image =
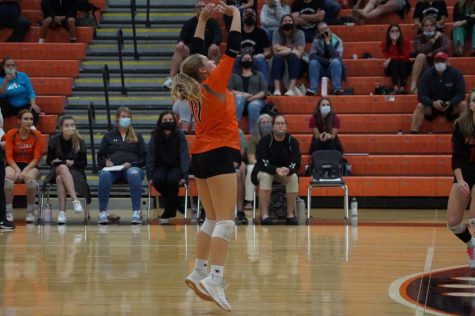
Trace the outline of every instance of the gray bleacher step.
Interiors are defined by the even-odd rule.
[[[142,75],[141,77],[136,77],[136,78],[128,76],[124,79],[126,89],[133,91],[166,91],[168,90],[162,86],[166,78],[157,78],[156,76],[147,78]],[[103,82],[102,77],[94,77],[88,76],[88,77],[76,79],[74,83],[73,91],[79,91],[83,90],[90,91],[103,91]],[[120,77],[112,73],[110,81],[110,90],[117,91],[121,89],[121,81]]]
[[[136,30],[137,40],[175,40],[178,38],[181,27],[163,26],[165,27],[149,27],[151,28],[138,27]],[[133,40],[133,31],[129,24],[125,27],[123,27],[119,26],[110,26],[97,29],[96,38],[100,40],[107,39],[112,39],[117,40],[117,35],[118,29],[121,27],[123,32],[124,40]]]
[[[194,12],[190,12],[190,10],[183,10],[180,12],[174,11],[172,12],[167,11],[157,12],[150,12],[150,22],[154,25],[159,26],[157,25],[169,24],[182,26],[184,22],[195,15]],[[132,20],[130,10],[123,9],[125,10],[122,12],[106,12],[103,14],[103,18],[101,22],[101,26],[107,26],[110,24],[125,24],[131,26]],[[146,12],[142,10],[135,15],[135,22],[142,27],[143,27],[146,21]]]
[[[179,0],[181,1],[173,0],[149,0],[151,8],[158,9],[186,8],[194,9],[195,0]],[[131,3],[130,0],[108,0],[108,8],[129,8]],[[142,8],[147,6],[147,0],[136,0],[136,4],[137,8]]]
[[[176,44],[176,39],[172,39],[174,40],[166,41],[162,40],[158,42],[146,43],[142,42],[137,44],[137,49],[139,53],[141,58],[147,57],[163,57],[161,56],[172,57]],[[89,57],[102,56],[118,56],[118,48],[116,40],[109,40],[107,41],[99,41],[95,42],[89,46],[87,54],[89,60]],[[122,52],[124,56],[131,57],[129,56],[134,56],[134,47],[132,41],[125,41]]]
[[[123,61],[123,68],[125,73],[137,73],[160,74],[168,74],[170,70],[171,63],[170,59],[152,60],[135,60],[128,58]],[[120,73],[120,63],[117,59],[113,60],[102,60],[89,60],[82,63],[81,73],[102,73],[103,68],[106,63],[109,69],[110,73]]]
[[[129,95],[123,96],[109,95],[109,103],[112,109],[121,106],[127,106],[132,109],[141,108],[147,108],[152,109],[156,108],[162,110],[171,109],[172,101],[170,94],[165,91],[163,95],[157,96],[158,95],[152,96],[143,95],[137,96]],[[68,105],[71,110],[80,109],[86,109],[90,102],[93,102],[96,110],[105,108],[105,99],[104,95],[87,95],[85,96],[74,96],[68,97]]]

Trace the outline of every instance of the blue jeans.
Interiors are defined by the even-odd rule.
[[[132,203],[132,210],[141,210],[141,189],[142,181],[144,178],[144,172],[141,168],[137,167],[131,167],[127,170],[115,171],[107,171],[101,170],[99,178],[99,211],[106,211],[107,209],[109,198],[111,188],[113,184],[119,182],[123,182],[128,183],[130,191]]]
[[[289,79],[298,79],[300,75],[301,61],[295,54],[291,54],[287,56],[279,55],[275,55],[272,60],[271,76],[272,80],[282,80],[284,75],[285,63],[287,60],[289,72]]]
[[[248,115],[248,125],[249,133],[252,133],[254,129],[260,114],[261,109],[264,107],[265,102],[261,99],[254,100],[250,102],[246,101],[245,97],[241,96],[235,96],[236,112],[237,117],[238,115],[238,110],[240,111],[240,115],[237,121],[239,121],[247,103]]]
[[[325,15],[324,20],[327,24],[333,24],[336,20],[341,9],[341,5],[335,0],[324,0],[324,4],[323,6],[325,11]]]
[[[315,59],[311,59],[309,66],[309,89],[317,91],[319,81],[322,76],[329,76],[332,82],[333,89],[341,89],[341,82],[343,65],[340,59],[332,59],[329,65],[325,66],[321,65],[319,61]]]

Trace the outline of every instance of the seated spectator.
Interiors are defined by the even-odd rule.
[[[252,55],[248,53],[242,54],[238,63],[238,73],[232,73],[231,78],[228,84],[228,88],[232,91],[235,99],[236,111],[236,115],[238,122],[241,120],[242,115],[247,107],[249,125],[249,132],[251,133],[260,114],[261,109],[264,107],[264,100],[266,95],[265,82],[262,74],[253,68],[253,59]]]
[[[273,33],[278,30],[282,17],[287,14],[290,14],[290,8],[287,4],[287,0],[266,0],[260,12],[260,23],[261,27],[265,30],[270,41],[272,41]]]
[[[262,138],[257,145],[256,152],[256,164],[252,172],[252,179],[254,184],[259,184],[259,203],[261,211],[261,225],[272,225],[273,221],[269,216],[269,210],[268,210],[273,182],[276,181],[286,186],[287,204],[287,225],[298,225],[295,215],[296,197],[298,193],[298,178],[297,171],[299,170],[301,158],[300,154],[298,141],[287,132],[287,127],[285,118],[281,115],[277,115],[274,119],[273,128],[273,133]]]
[[[452,32],[452,38],[454,45],[454,56],[463,56],[464,50],[465,40],[471,39],[471,56],[475,56],[475,40],[473,39],[475,32],[475,0],[471,0],[467,1],[463,0],[458,0],[455,5],[453,12],[453,20],[454,20]]]
[[[5,57],[0,65],[0,100],[1,110],[4,118],[11,116],[17,116],[20,111],[24,109],[30,110],[34,118],[34,125],[36,125],[39,117],[40,109],[36,103],[36,96],[29,78],[25,73],[16,71],[16,63],[11,57]]]
[[[410,89],[412,93],[417,93],[417,83],[421,74],[427,67],[433,63],[433,56],[438,52],[448,52],[448,47],[449,41],[447,37],[439,31],[436,31],[436,21],[432,16],[428,16],[423,19],[422,24],[423,32],[415,37],[413,44],[416,56],[413,65],[411,77],[411,85]]]
[[[123,182],[128,183],[132,202],[132,216],[131,223],[134,225],[141,224],[141,186],[144,175],[142,168],[145,164],[146,154],[146,147],[142,135],[136,131],[131,124],[132,114],[129,108],[125,107],[118,107],[116,114],[116,128],[106,133],[102,139],[97,156],[98,164],[101,169],[99,176],[99,186],[98,190],[99,200],[99,213],[98,224],[104,225],[108,225],[108,218],[107,209],[111,187],[114,183]],[[104,170],[104,168],[114,166],[121,168],[121,170],[113,171]]]
[[[272,60],[271,78],[274,83],[274,96],[281,96],[280,84],[284,76],[285,64],[287,61],[289,72],[289,85],[285,95],[289,96],[293,96],[297,95],[296,88],[296,84],[301,72],[301,63],[305,48],[305,37],[304,33],[296,28],[294,21],[291,15],[284,15],[281,21],[278,31],[274,32],[272,43],[274,56]]]
[[[189,104],[187,100],[183,100],[179,101],[176,101],[173,105],[172,110],[177,117],[178,115],[178,119],[177,128],[181,130],[186,134],[194,134],[195,129],[193,116],[190,110]]]
[[[324,76],[331,78],[333,89],[333,94],[339,95],[343,94],[342,83],[344,68],[342,61],[343,45],[343,41],[338,36],[333,33],[325,22],[319,22],[317,29],[317,35],[314,40],[310,52],[309,75],[309,88],[307,91],[307,95],[316,95],[320,78]]]
[[[358,9],[358,7],[355,7],[352,12],[353,17],[359,22],[362,23],[368,20],[375,19],[381,16],[386,15],[392,13],[397,13],[403,19],[405,15],[410,9],[410,5],[408,0],[388,0],[384,1],[378,0],[368,0],[366,4],[363,9]]]
[[[33,223],[35,220],[35,198],[37,194],[37,182],[41,176],[38,167],[43,151],[43,139],[40,132],[32,128],[33,124],[33,115],[29,110],[25,109],[18,113],[18,118],[19,128],[10,129],[4,136],[5,144],[5,159],[7,164],[4,189],[6,198],[7,221],[13,221],[13,211],[12,204],[14,196],[14,183],[25,183],[27,188],[27,208],[26,223]]]
[[[291,9],[293,21],[298,28],[304,32],[305,38],[305,42],[310,43],[313,41],[317,27],[317,23],[323,21],[325,17],[325,12],[323,6],[323,1],[315,0],[294,0]]]
[[[260,140],[265,136],[272,133],[272,117],[267,114],[260,115],[250,136],[246,154],[248,163],[246,167],[245,193],[244,202],[244,209],[249,210],[253,208],[252,203],[254,196],[255,187],[251,180],[252,171],[256,163],[256,147]]]
[[[319,100],[312,116],[309,122],[309,126],[312,130],[313,136],[309,152],[310,156],[314,151],[323,150],[336,150],[343,154],[343,149],[338,136],[338,132],[340,128],[340,119],[332,110],[331,102],[329,98],[324,97]]]
[[[243,131],[239,128],[240,151],[232,151],[235,155],[234,160],[234,166],[236,170],[237,178],[237,193],[236,214],[235,223],[238,225],[248,225],[248,220],[245,213],[243,208],[244,198],[244,180],[246,177],[246,165],[243,159],[247,149],[247,144],[245,136]]]
[[[231,5],[237,7],[240,11],[242,16],[244,10],[250,8],[256,10],[257,0],[227,0],[225,1],[227,5]],[[226,15],[227,14],[223,15],[223,22],[224,20],[226,30],[229,31],[230,27],[231,27],[232,17],[228,16]]]
[[[179,203],[179,187],[188,182],[188,176],[190,165],[190,159],[187,142],[184,134],[181,130],[177,128],[176,120],[172,112],[168,111],[164,111],[159,117],[155,130],[152,132],[147,151],[146,168],[147,177],[149,185],[153,185],[157,191],[161,194],[165,202],[164,212],[159,218],[160,224],[168,224],[170,219],[175,217],[177,209],[184,213],[184,209]]]
[[[270,59],[272,54],[270,41],[269,41],[265,31],[263,29],[256,26],[256,14],[254,10],[250,8],[244,10],[242,18],[243,22],[241,36],[241,52],[248,52],[252,54],[253,64],[256,69],[263,74],[265,82],[266,89],[270,79],[269,76],[269,67],[266,60]]]
[[[0,28],[5,27],[13,29],[13,31],[5,42],[22,42],[26,34],[30,27],[30,23],[28,19],[21,15],[21,8],[19,4],[20,0],[10,0],[6,1],[0,1]]]
[[[413,15],[414,24],[418,27],[419,33],[423,31],[421,21],[427,16],[432,16],[435,20],[437,25],[436,30],[443,32],[443,31],[448,14],[446,4],[444,0],[421,0],[416,3]]]
[[[423,123],[424,117],[430,121],[439,115],[444,115],[448,121],[452,121],[465,111],[466,106],[465,95],[465,82],[461,72],[448,64],[448,55],[444,52],[437,52],[434,57],[434,66],[427,70],[422,76],[419,83],[418,94],[418,103],[412,117],[411,129],[411,133],[417,133],[421,124]]]
[[[222,39],[220,26],[216,20],[217,19],[211,18],[207,20],[205,31],[205,46],[203,50],[190,52],[191,45],[198,22],[199,17],[203,8],[205,7],[206,3],[204,0],[197,0],[195,4],[195,16],[189,19],[183,24],[173,56],[169,76],[165,82],[164,87],[171,89],[173,78],[178,72],[182,61],[193,53],[199,53],[208,57],[217,63],[219,60],[221,55],[219,46]]]
[[[87,164],[87,148],[85,143],[75,126],[75,121],[72,116],[66,115],[61,118],[60,125],[62,132],[51,138],[48,144],[48,148],[46,164],[52,166],[50,174],[45,178],[44,183],[49,183],[54,182],[57,186],[57,194],[59,214],[57,220],[57,225],[63,225],[67,223],[66,212],[67,195],[69,195],[72,201],[73,208],[76,213],[80,213],[84,211],[77,195],[85,196],[90,204],[90,194],[85,172]]]
[[[44,43],[46,38],[47,33],[49,28],[54,28],[63,27],[69,32],[70,36],[70,42],[74,43],[77,41],[76,34],[76,24],[77,4],[77,0],[41,0],[41,8],[43,12],[44,19],[43,19],[41,28],[40,33],[39,43]]]
[[[4,151],[3,146],[4,145],[0,146],[0,229],[14,229],[15,227],[14,223],[13,222],[8,220],[7,216],[6,207],[5,193],[4,189],[5,183],[5,168]]]
[[[387,30],[385,42],[382,42],[382,49],[385,59],[383,66],[385,71],[385,75],[391,77],[394,90],[392,94],[405,93],[405,87],[410,66],[409,56],[410,52],[410,42],[407,38],[403,36],[400,26],[396,24],[391,24]]]

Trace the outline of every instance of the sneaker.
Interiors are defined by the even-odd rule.
[[[281,96],[281,91],[276,89],[275,91],[274,89],[273,96]]]
[[[285,96],[295,96],[298,94],[293,90],[288,90],[285,92]]]
[[[160,218],[162,217],[158,218],[159,223],[162,225],[166,225],[170,224],[170,219],[168,218]]]
[[[7,220],[0,221],[0,229],[14,229],[15,227],[15,226],[13,222],[6,219]]]
[[[313,96],[317,95],[317,92],[315,90],[311,89],[307,89],[306,94],[308,96]]]
[[[168,77],[164,83],[163,86],[166,88],[171,89],[173,81],[174,80],[170,77]]]
[[[469,268],[474,269],[475,267],[475,255],[474,248],[467,247],[467,249],[466,251],[468,255],[468,264]]]
[[[105,211],[100,211],[99,214],[98,221],[97,221],[99,225],[108,225],[109,222],[107,212]]]
[[[227,300],[225,296],[224,290],[225,286],[223,281],[217,281],[212,275],[208,275],[208,276],[201,280],[200,283],[201,288],[214,300],[216,304],[222,308],[227,311],[231,311],[231,307]]]
[[[213,300],[201,287],[199,283],[202,280],[207,276],[206,274],[202,274],[193,269],[193,271],[187,276],[185,280],[185,284],[193,290],[197,296],[204,300],[209,301],[213,301]]]
[[[333,95],[343,95],[345,91],[344,90],[340,88],[341,89],[336,88],[334,89],[333,90]]]
[[[289,219],[289,216],[286,220],[286,225],[298,225],[298,221],[296,217],[295,216],[291,217]]]
[[[297,96],[305,96],[306,94],[307,89],[303,84],[299,84],[301,85],[296,86],[295,91]]]
[[[133,211],[131,222],[132,225],[138,225],[142,224],[141,215],[139,210],[135,210],[137,211]]]
[[[76,213],[80,213],[84,212],[84,210],[82,206],[80,201],[78,200],[74,200],[72,201],[74,212]]]
[[[14,219],[12,210],[7,209],[6,213],[6,217],[7,221],[12,222],[13,222]]]
[[[248,220],[246,216],[244,211],[238,211],[237,214],[235,221],[237,225],[248,225]]]
[[[264,219],[261,219],[261,225],[273,225],[273,220],[269,217],[268,217]]]
[[[65,225],[66,223],[66,215],[64,211],[60,211],[58,215],[57,222],[58,225]]]
[[[252,210],[253,208],[253,203],[250,201],[245,201],[245,203],[243,209],[246,210]]]
[[[26,222],[29,223],[33,223],[35,221],[35,217],[32,211],[28,211],[26,218]]]

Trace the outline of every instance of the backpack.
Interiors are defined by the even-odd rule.
[[[286,191],[285,186],[280,185],[272,188],[269,206],[269,214],[274,217],[277,218],[285,218],[287,214],[287,204]]]
[[[274,117],[279,114],[278,110],[272,102],[266,102],[263,108],[261,109],[260,114],[267,114],[271,116],[272,117]]]

